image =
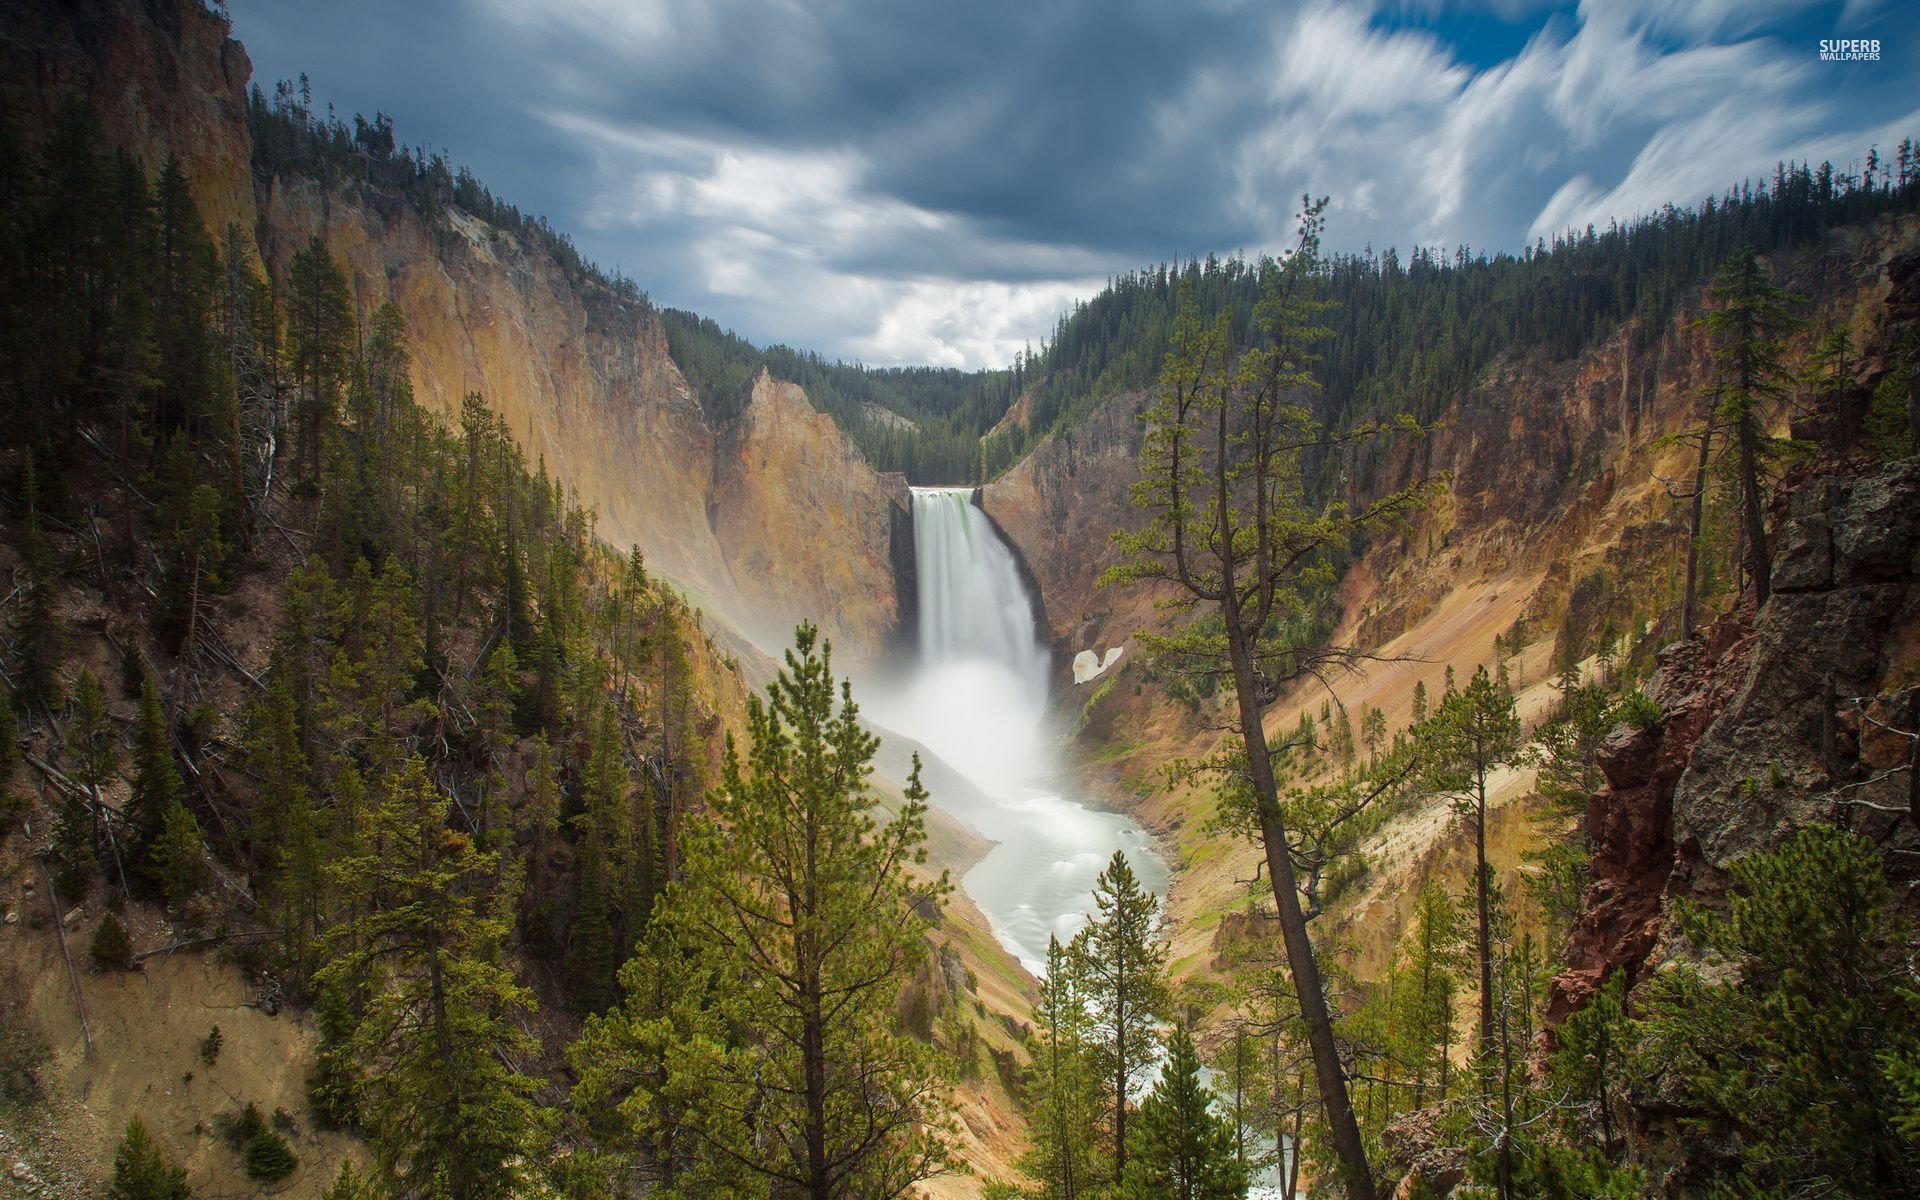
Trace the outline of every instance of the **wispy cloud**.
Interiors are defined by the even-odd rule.
[[[520,205],[546,212],[595,256],[630,273],[662,303],[694,308],[749,336],[877,363],[998,364],[1050,332],[1061,310],[1117,273],[1175,256],[1283,247],[1301,192],[1332,196],[1330,240],[1337,247],[1425,244],[1511,250],[1564,229],[1695,201],[1784,157],[1847,160],[1920,127],[1915,58],[1892,43],[1881,64],[1819,64],[1817,37],[1889,36],[1890,10],[1877,0],[1586,1],[1574,9],[1539,0],[1375,4],[1322,0],[1293,5],[1102,0],[926,6],[871,0],[566,0],[422,0],[399,15],[372,0],[348,0],[345,12],[283,0],[258,0],[235,13],[238,31],[270,77],[312,71],[318,91],[351,108],[393,111],[408,139],[448,148]],[[1499,22],[1498,54],[1477,38]]]

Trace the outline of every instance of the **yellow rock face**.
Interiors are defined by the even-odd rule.
[[[599,513],[599,534],[618,545],[639,545],[654,567],[685,587],[700,603],[768,649],[784,646],[801,618],[818,623],[853,662],[879,655],[899,620],[889,541],[908,512],[904,478],[876,473],[830,419],[812,409],[802,388],[761,374],[745,412],[715,428],[670,356],[658,318],[648,306],[570,282],[546,253],[458,211],[431,229],[408,206],[322,189],[310,179],[275,180],[262,198],[264,253],[279,273],[310,235],[319,234],[344,270],[363,314],[391,301],[407,320],[417,398],[450,415],[469,391],[480,391],[528,451]]]
[[[204,222],[218,237],[233,223],[282,279],[293,254],[317,233],[347,273],[362,318],[390,301],[408,322],[416,396],[449,416],[476,390],[504,417],[528,454],[599,512],[599,534],[622,547],[634,545],[708,611],[769,648],[785,647],[797,620],[812,619],[833,639],[847,666],[877,657],[893,635],[899,616],[891,557],[904,534],[907,506],[904,480],[878,474],[797,387],[762,377],[746,413],[716,428],[668,353],[663,330],[650,306],[569,277],[543,248],[452,208],[429,224],[403,199],[367,188],[347,174],[324,188],[308,177],[255,181],[245,101],[252,66],[222,19],[192,3],[155,15],[135,6],[90,1],[62,7],[0,0],[10,35],[0,49],[0,104],[32,142],[45,134],[68,97],[85,96],[109,144],[130,150],[152,174],[174,153],[185,167]]]

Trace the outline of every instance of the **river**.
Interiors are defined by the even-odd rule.
[[[1143,886],[1164,898],[1169,874],[1146,832],[1126,816],[1094,806],[1062,764],[1059,735],[1049,718],[1050,654],[1034,621],[1036,609],[1013,554],[966,488],[915,488],[912,496],[918,591],[918,657],[893,683],[869,694],[864,711],[875,724],[913,738],[969,783],[970,789],[934,789],[932,801],[995,844],[961,879],[961,886],[989,921],[996,939],[1036,975],[1043,971],[1050,936],[1065,942],[1085,924],[1093,907],[1093,887],[1116,850],[1122,851]]]

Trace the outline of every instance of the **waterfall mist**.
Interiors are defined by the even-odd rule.
[[[989,919],[999,940],[1032,971],[1043,969],[1049,936],[1070,939],[1091,911],[1094,880],[1117,849],[1124,850],[1144,885],[1164,896],[1167,874],[1144,832],[1123,815],[1091,809],[1063,793],[1056,732],[1048,721],[1050,654],[1034,622],[1034,606],[1014,554],[965,488],[917,488],[912,497],[918,588],[918,658],[893,682],[870,691],[865,711],[877,724],[912,738],[975,786],[975,794],[961,797],[934,787],[933,801],[998,844],[961,880],[965,890]]]

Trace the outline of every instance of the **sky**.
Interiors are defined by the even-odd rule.
[[[388,112],[403,143],[443,151],[524,211],[543,213],[603,267],[623,271],[662,306],[692,309],[749,338],[875,365],[1003,366],[1050,335],[1059,314],[1128,270],[1205,255],[1278,253],[1289,243],[1302,194],[1328,196],[1328,249],[1435,247],[1514,252],[1558,232],[1691,203],[1786,160],[1828,161],[1857,173],[1869,147],[1920,135],[1920,22],[1906,0],[1587,0],[1583,3],[1283,0],[233,0],[233,23],[263,87],[304,73],[340,114]],[[1820,39],[1879,39],[1879,61],[1821,62]]]

